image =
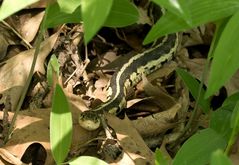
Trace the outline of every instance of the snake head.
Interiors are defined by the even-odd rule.
[[[92,131],[98,129],[100,126],[100,118],[99,114],[95,113],[97,112],[91,111],[85,111],[83,112],[79,115],[79,117],[78,122],[82,128],[86,129],[87,130]]]

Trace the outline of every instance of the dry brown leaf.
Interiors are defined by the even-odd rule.
[[[17,104],[27,80],[30,70],[34,54],[35,49],[32,49],[22,52],[6,61],[5,62],[0,64],[1,68],[0,69],[0,77],[2,77],[0,80],[0,92],[4,97],[1,98],[0,102],[4,103],[5,96],[8,95],[10,96],[12,108],[13,112],[15,109]],[[34,71],[34,72],[38,71],[44,74],[45,72],[44,67],[44,63],[45,59],[48,55],[52,49],[55,43],[58,36],[58,32],[49,38],[41,44],[41,48],[37,58],[36,65]]]
[[[47,0],[40,0],[38,1],[33,4],[27,7],[30,8],[45,8],[47,5],[49,1]],[[54,1],[53,0],[53,2],[54,2]]]
[[[29,145],[35,142],[37,142],[43,145],[47,152],[47,162],[53,162],[53,159],[51,155],[49,141],[49,114],[50,110],[48,109],[38,109],[40,110],[28,111],[24,111],[20,112],[18,116],[17,115],[16,125],[11,138],[2,148],[6,150],[13,155],[20,159],[26,150]],[[11,121],[13,114],[13,113],[9,113],[9,117]],[[0,113],[2,119],[2,117],[3,113]]]
[[[32,110],[21,111],[17,117],[16,126],[13,132],[11,139],[7,142],[5,146],[1,148],[6,151],[11,155],[13,155],[20,160],[23,154],[26,150],[29,145],[36,142],[41,144],[45,149],[47,153],[47,159],[45,164],[55,164],[51,153],[49,139],[50,135],[49,134],[49,123],[50,113],[51,109],[36,109]],[[95,137],[97,132],[91,131],[87,131],[79,126],[78,122],[79,110],[75,106],[71,104],[71,110],[73,118],[73,129],[72,146],[72,150],[76,150],[82,153],[86,148],[79,148],[82,144],[86,144],[86,142]],[[9,113],[9,120],[12,120],[13,113]],[[0,118],[1,120],[4,114],[0,111]],[[0,157],[5,155],[0,151]]]
[[[189,59],[184,61],[191,74],[197,78],[197,79],[201,79],[201,78],[205,64],[206,64],[206,59],[200,58],[197,58],[193,59]],[[206,77],[206,81],[207,83],[207,79]]]
[[[7,54],[7,50],[9,45],[14,45],[19,43],[19,42],[16,37],[17,36],[15,36],[10,32],[8,28],[6,28],[1,22],[0,25],[0,60],[4,59],[4,58]]]
[[[71,93],[65,91],[65,93],[70,101],[72,105],[74,105],[75,108],[81,110],[81,111],[85,111],[88,110],[88,106],[86,104],[82,99],[82,98],[78,96]]]
[[[202,44],[204,42],[202,38],[202,32],[199,30],[202,30],[202,26],[201,29],[197,28],[191,29],[193,30],[189,30],[186,32],[190,34],[190,36],[186,35],[183,38],[182,45],[183,47],[197,45]]]
[[[239,163],[238,153],[236,154],[230,155],[230,159],[231,159],[234,165],[238,165]]]
[[[131,122],[126,116],[124,120],[121,120],[115,116],[108,114],[107,113],[106,118],[107,120],[109,125],[113,128],[116,133],[117,138],[119,141],[120,145],[123,149],[123,155],[122,159],[121,159],[116,162],[118,165],[133,164],[154,164],[154,156],[150,149],[147,146],[137,131],[134,127]]]
[[[13,165],[11,164],[18,165],[23,165],[24,163],[18,158],[12,154],[7,150],[2,148],[0,148],[0,163],[6,165]]]
[[[44,12],[41,12],[37,14],[27,20],[24,21],[22,26],[20,30],[20,32],[22,36],[26,41],[31,42],[35,37],[38,31],[39,27],[44,15]]]
[[[154,97],[155,100],[157,100],[155,103],[159,105],[163,110],[167,110],[168,109],[174,105],[176,104],[176,103],[175,99],[166,92],[166,91],[159,87],[154,86],[149,82],[145,76],[142,77],[144,86],[145,93],[147,93],[147,95]]]
[[[132,123],[136,129],[137,129],[141,136],[146,137],[155,136],[166,131],[167,130],[173,128],[175,125],[175,123],[173,122],[178,111],[180,111],[181,107],[181,105],[179,104],[175,104],[174,106],[169,109],[165,111],[154,114],[146,117],[137,119],[138,120],[133,120]],[[145,129],[146,128],[148,129]]]
[[[145,24],[152,25],[153,24],[152,21],[148,15],[148,11],[140,7],[138,7],[139,18],[137,23],[140,24]]]
[[[203,70],[205,69],[206,59],[204,58],[196,58],[192,59],[188,58],[186,54],[187,54],[187,50],[185,49],[181,49],[183,50],[179,53],[181,54],[180,57],[181,64],[180,65],[181,67],[185,67],[188,68],[189,72],[196,78],[200,80],[202,76]],[[237,71],[232,77],[225,85],[226,91],[227,89],[227,94],[230,95],[236,92],[239,88],[239,81],[238,83],[239,77],[239,71]],[[207,75],[204,81],[207,86],[207,84],[209,75]],[[210,68],[209,69],[210,71]]]
[[[92,94],[94,95],[92,97],[99,99],[104,102],[107,101],[107,92],[106,87],[107,89],[107,85],[109,82],[108,76],[107,78],[104,74],[100,73],[98,75],[100,78],[95,82],[94,87],[95,89]],[[91,92],[90,94],[91,91],[87,91],[87,95],[90,96]]]
[[[239,87],[239,71],[237,71],[233,76],[229,82],[225,84],[225,87],[227,90],[228,95],[230,95],[238,91]]]
[[[127,106],[125,107],[129,108],[134,105],[144,100],[152,99],[150,98],[152,97],[148,97],[144,98],[134,99],[127,101]]]
[[[178,66],[178,65],[175,61],[172,61],[165,63],[162,67],[154,72],[147,76],[147,78],[151,83],[151,81],[156,79],[158,78],[167,77],[172,73],[175,71]]]
[[[124,64],[128,62],[128,60],[136,54],[138,53],[131,51],[133,52],[130,52],[120,56],[118,56],[114,53],[115,54],[111,53],[111,56],[107,55],[109,56],[104,56],[104,61],[105,59],[104,65],[101,69],[104,71],[114,71],[121,67]]]
[[[239,156],[238,158],[239,150],[239,137],[237,137],[237,139],[233,147],[232,148],[231,152],[230,152],[229,156],[232,161],[234,165],[238,165],[239,163]]]

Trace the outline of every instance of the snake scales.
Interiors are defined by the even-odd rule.
[[[126,100],[127,90],[129,88],[136,85],[142,79],[142,75],[148,75],[158,69],[166,62],[170,61],[173,57],[173,56],[176,51],[178,43],[178,34],[171,34],[166,36],[155,46],[141,53],[137,54],[132,57],[120,68],[116,71],[112,77],[108,91],[109,95],[108,101],[99,106],[94,109],[81,113],[79,119],[79,124],[84,128],[88,130],[94,130],[98,128],[100,124],[99,116],[105,112],[115,114],[124,108],[126,104]]]

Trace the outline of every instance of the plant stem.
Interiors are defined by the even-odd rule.
[[[36,46],[35,51],[33,57],[33,59],[30,70],[25,86],[23,88],[22,94],[17,105],[16,109],[14,114],[9,128],[8,135],[5,137],[4,142],[5,144],[11,136],[12,131],[13,131],[17,116],[20,110],[26,95],[31,82],[32,77],[34,72],[34,70],[38,55],[40,51],[40,49],[41,43],[43,39],[43,35],[45,30],[45,22],[47,13],[47,9],[46,8],[46,12],[44,16],[43,21],[40,27],[39,34],[37,35],[36,42]]]

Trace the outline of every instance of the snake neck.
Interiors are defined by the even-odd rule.
[[[142,80],[142,75],[148,75],[158,69],[166,62],[172,59],[173,55],[176,51],[178,43],[178,38],[177,34],[172,34],[165,37],[160,44],[142,53],[136,55],[129,59],[129,61],[116,71],[111,80],[110,85],[108,89],[108,101],[93,110],[94,111],[98,111],[103,113],[105,111],[111,113],[115,113],[119,111],[126,106],[126,102],[125,98],[127,94],[127,90],[131,87],[135,86],[138,82]]]
[[[97,113],[99,113],[104,114],[102,113],[107,112],[112,114],[116,114],[126,106],[126,102],[125,97],[126,96],[123,95],[119,96],[113,99],[114,98],[110,98],[108,101],[93,109],[90,111],[97,111]]]

